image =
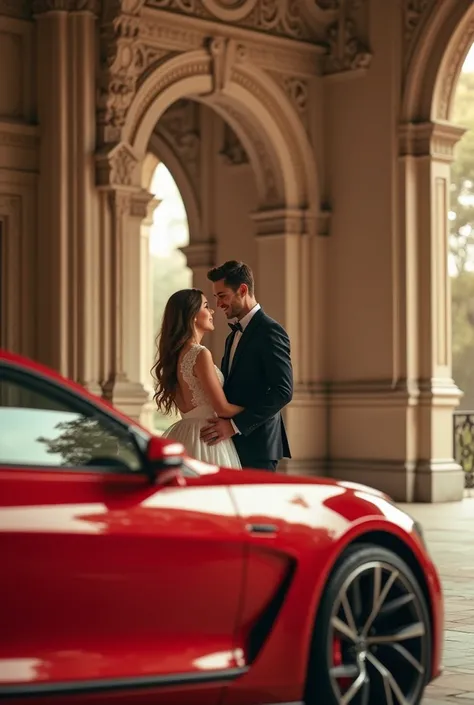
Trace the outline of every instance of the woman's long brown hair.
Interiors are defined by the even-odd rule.
[[[178,361],[180,353],[185,345],[194,335],[194,320],[202,305],[202,292],[196,288],[179,290],[170,297],[165,307],[161,329],[157,338],[157,353],[155,363],[150,371],[155,381],[155,391],[154,398],[158,409],[167,414],[176,408],[175,397],[178,384]]]

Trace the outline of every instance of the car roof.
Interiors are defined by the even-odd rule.
[[[119,420],[128,425],[133,425],[150,434],[150,431],[142,426],[138,421],[133,420],[114,406],[112,403],[90,392],[80,384],[64,376],[52,369],[30,358],[18,354],[2,348],[0,348],[0,364],[5,363],[15,366],[44,377],[66,388],[79,396],[83,399],[90,402],[116,417]]]

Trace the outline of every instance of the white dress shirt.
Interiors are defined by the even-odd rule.
[[[254,315],[262,307],[257,303],[240,321],[242,328],[242,332],[238,330],[235,334],[232,344],[229,356],[229,366],[228,368],[230,372],[235,354],[235,352],[245,329]],[[231,423],[236,434],[241,434],[237,427],[233,420],[231,418]]]
[[[232,345],[229,356],[229,372],[231,368],[236,350],[242,336],[243,332],[256,312],[261,309],[260,304],[257,303],[240,321],[240,325],[242,326],[242,331],[237,331],[234,337]]]

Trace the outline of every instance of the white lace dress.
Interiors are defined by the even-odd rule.
[[[186,352],[181,361],[180,368],[183,379],[188,386],[192,394],[192,403],[194,407],[191,411],[181,415],[181,420],[171,426],[163,433],[163,437],[167,437],[183,444],[189,456],[205,462],[227,468],[241,469],[241,464],[233,442],[230,438],[212,446],[205,444],[200,438],[200,433],[202,426],[206,425],[206,420],[216,415],[198,379],[194,374],[194,366],[197,358],[204,346],[195,344]],[[223,373],[215,366],[216,373],[222,386],[224,381]]]

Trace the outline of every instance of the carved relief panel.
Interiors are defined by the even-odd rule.
[[[361,26],[366,26],[367,0],[238,0],[116,0],[105,5],[101,24],[102,46],[102,68],[99,90],[99,121],[103,143],[118,141],[128,108],[139,85],[162,62],[178,53],[207,47],[213,60],[216,91],[222,87],[231,62],[246,61],[272,73],[284,89],[299,114],[304,118],[308,95],[307,79],[311,76],[336,73],[370,67],[371,54],[359,32]],[[218,36],[223,23],[249,31],[238,41]],[[275,43],[277,37],[295,40],[295,45]],[[189,15],[197,19],[192,25],[182,20]],[[215,22],[215,34],[210,27],[209,22]]]
[[[156,131],[170,146],[183,166],[192,184],[196,194],[199,194],[201,166],[200,111],[200,104],[188,99],[182,99],[173,104],[161,117],[156,127]]]

